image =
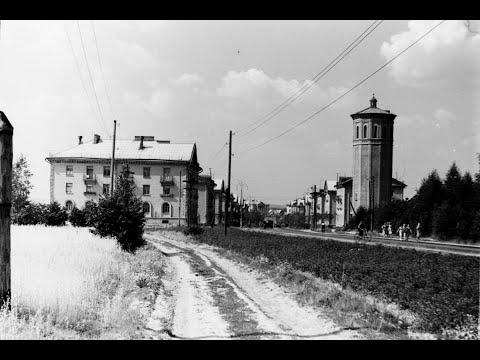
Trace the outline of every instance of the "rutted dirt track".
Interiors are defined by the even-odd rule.
[[[341,329],[325,316],[312,308],[299,305],[291,294],[271,281],[264,275],[244,265],[224,258],[214,251],[211,246],[168,239],[156,233],[148,233],[145,238],[166,255],[166,273],[163,280],[164,290],[158,297],[156,304],[148,325],[152,338],[197,339],[361,339],[360,335],[354,331]],[[159,331],[168,334],[159,337]]]

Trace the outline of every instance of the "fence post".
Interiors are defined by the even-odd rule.
[[[4,113],[0,110],[0,307],[6,304],[10,310],[11,281],[10,242],[10,218],[12,191],[12,167],[13,155],[12,148],[13,128]]]

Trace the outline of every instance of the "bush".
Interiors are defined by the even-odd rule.
[[[70,213],[69,216],[69,220],[71,224],[75,227],[85,227],[87,222],[84,210],[79,209],[75,206]]]
[[[186,228],[183,232],[184,234],[188,236],[189,235],[198,236],[202,234],[204,230],[203,229],[203,228],[197,225],[196,225]]]
[[[85,226],[90,226],[94,227],[95,226],[95,222],[97,215],[98,208],[98,204],[91,200],[87,201],[82,209],[83,212],[85,217]]]
[[[27,202],[18,212],[12,214],[12,223],[20,225],[32,225],[43,224],[45,223],[45,219],[46,205],[42,204],[39,204],[31,202]]]
[[[100,199],[98,205],[90,204],[90,211],[93,215],[89,221],[93,222],[94,229],[92,233],[105,237],[115,237],[123,250],[133,252],[145,243],[143,239],[143,229],[145,221],[141,199],[135,196],[134,192],[135,186],[130,176],[128,166],[124,166],[121,173],[117,179],[114,193],[112,197]]]
[[[45,221],[45,225],[50,226],[61,226],[65,225],[65,224],[68,219],[68,214],[65,208],[60,206],[59,202],[54,202],[49,204],[45,208],[45,213],[44,217]]]

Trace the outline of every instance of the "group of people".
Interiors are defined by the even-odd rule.
[[[406,226],[405,224],[399,226],[397,230],[397,234],[399,235],[399,239],[403,241],[408,241],[413,232],[408,223]],[[393,231],[392,233],[392,228],[390,223],[386,223],[381,226],[382,232],[382,236],[387,237],[392,237]],[[416,239],[419,240],[421,235],[421,226],[420,221],[417,225],[416,230]]]

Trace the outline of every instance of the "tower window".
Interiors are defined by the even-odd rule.
[[[356,129],[356,137],[358,140],[359,136],[359,127],[357,124]]]
[[[373,131],[373,137],[376,138],[378,137],[378,127],[379,126],[375,125]]]
[[[366,123],[363,127],[363,138],[367,138],[367,126]]]

